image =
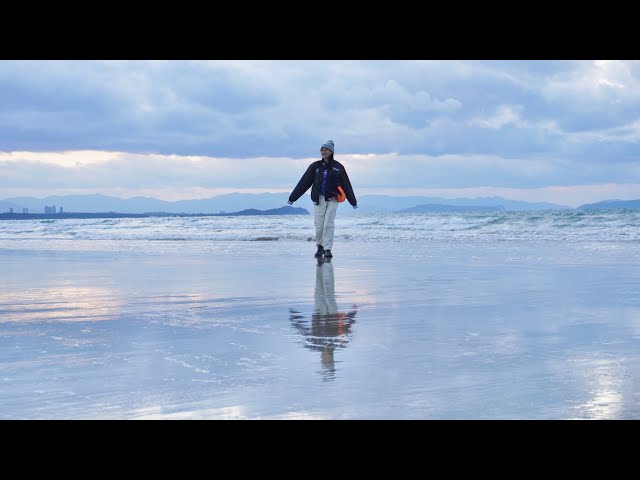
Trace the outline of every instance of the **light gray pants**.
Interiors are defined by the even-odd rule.
[[[318,315],[323,319],[332,318],[338,314],[338,307],[335,296],[335,291],[334,268],[332,264],[328,262],[324,262],[316,268],[316,283],[314,291],[315,309],[314,315]]]
[[[338,312],[338,307],[335,296],[335,286],[333,265],[328,262],[324,262],[316,268],[316,283],[314,292],[315,302],[315,309],[312,315],[312,330],[313,334],[316,339],[321,339],[321,343],[317,343],[321,350],[321,362],[325,371],[330,372],[335,371],[334,349],[340,345],[340,341],[333,337],[339,337],[342,333],[340,319]]]
[[[324,249],[331,249],[332,247],[334,236],[334,223],[337,210],[339,203],[334,199],[326,201],[324,196],[320,194],[319,204],[314,206],[314,223],[316,234],[316,245],[322,245]]]

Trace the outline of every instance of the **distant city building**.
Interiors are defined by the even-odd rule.
[[[13,208],[10,208],[10,212],[8,213],[14,213],[13,210]]]
[[[55,205],[53,206],[45,206],[45,214],[55,214],[56,212],[56,207]],[[59,207],[59,212],[57,213],[63,213],[63,207]]]
[[[28,208],[23,208],[23,212],[21,213],[25,214],[28,213]]]

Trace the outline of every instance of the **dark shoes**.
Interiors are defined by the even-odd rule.
[[[324,255],[324,258],[332,258],[333,256],[330,249],[325,250],[322,245],[318,245],[318,247],[317,251],[314,256],[316,257],[314,258],[322,258]]]

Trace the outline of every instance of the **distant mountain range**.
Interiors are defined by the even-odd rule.
[[[421,206],[422,211],[428,211],[423,205],[441,205],[467,207],[480,207],[480,209],[485,207],[500,208],[504,210],[548,210],[571,209],[571,207],[551,203],[543,202],[534,203],[507,199],[500,197],[458,198],[448,199],[437,197],[413,196],[406,196],[398,197],[382,195],[365,195],[359,201],[359,207],[364,211],[387,212],[396,212],[407,209]]]
[[[0,200],[0,213],[7,212],[22,213],[25,208],[30,213],[45,213],[45,207],[56,207],[56,213],[62,208],[64,212],[83,212],[88,213],[111,212],[139,214],[151,213],[198,214],[217,214],[254,209],[261,211],[280,208],[286,205],[289,193],[270,193],[254,194],[232,193],[204,199],[186,200],[171,202],[148,197],[134,197],[126,199],[98,194],[88,195],[51,196],[45,198],[25,197],[17,197]],[[544,202],[534,203],[507,199],[500,197],[463,198],[448,199],[436,197],[411,196],[363,195],[358,198],[358,210],[353,210],[347,201],[339,214],[348,215],[358,213],[394,213],[404,211],[422,212],[474,210],[479,211],[548,210],[571,209],[573,207]],[[640,208],[640,200],[623,201],[617,200],[608,200],[602,202],[580,206],[581,209],[604,208]],[[294,205],[312,212],[314,207],[307,192]]]
[[[582,209],[636,209],[640,208],[640,199],[635,200],[630,200],[626,201],[620,200],[607,200],[591,204],[584,204],[577,208]]]
[[[25,197],[17,197],[0,200],[0,212],[8,212],[12,207],[14,212],[21,213],[25,207],[31,213],[45,213],[45,206],[55,206],[58,212],[61,206],[64,212],[105,212],[138,213],[157,212],[199,214],[234,212],[253,208],[262,210],[283,207],[288,199],[288,193],[272,193],[252,194],[232,193],[204,199],[176,201],[172,202],[146,197],[134,197],[126,199],[98,194],[88,195],[51,196],[45,198]],[[565,206],[548,203],[534,203],[510,200],[499,197],[446,199],[437,197],[409,196],[365,195],[358,198],[359,210],[353,210],[348,203],[343,204],[349,208],[341,209],[341,214],[377,212],[395,212],[420,205],[431,204],[462,206],[480,206],[501,207],[507,210],[530,210],[571,208]],[[313,205],[308,192],[293,205],[312,211]]]

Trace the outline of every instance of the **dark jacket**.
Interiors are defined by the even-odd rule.
[[[325,188],[325,200],[336,197],[339,192],[337,187],[341,186],[345,193],[347,199],[352,206],[357,206],[357,200],[346,171],[343,165],[332,157],[326,165],[323,159],[314,162],[309,166],[292,192],[289,197],[289,202],[296,202],[311,186],[311,198],[314,204],[319,204],[320,188],[324,170],[328,168],[327,182]]]

